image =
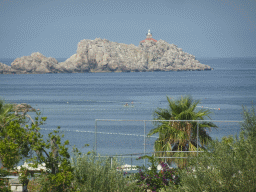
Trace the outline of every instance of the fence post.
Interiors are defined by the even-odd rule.
[[[198,164],[198,144],[199,130],[199,122],[197,120],[197,166]]]
[[[131,155],[131,172],[132,170],[132,153]]]
[[[197,122],[197,158],[198,156],[198,141],[199,127],[199,122]]]
[[[94,146],[95,154],[97,154],[96,150],[97,152],[97,120],[95,120],[95,141]]]
[[[144,155],[145,157],[146,149],[146,121],[144,121]],[[144,167],[145,165],[145,158],[144,160]]]

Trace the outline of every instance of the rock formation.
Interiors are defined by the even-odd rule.
[[[59,62],[55,59],[50,57],[48,58],[38,52],[34,53],[32,53],[31,56],[24,56],[20,58],[15,59],[12,63],[11,66],[11,68],[17,71],[17,73],[39,73],[37,74],[44,73],[53,73],[55,72],[55,68],[58,63]]]
[[[50,57],[48,58],[38,52],[34,53],[32,53],[31,56],[24,56],[20,58],[15,59],[11,64],[11,67],[2,63],[0,63],[0,74],[34,74],[53,73],[57,73],[57,72],[55,68],[58,63],[59,62],[55,59]]]
[[[24,112],[22,113],[27,112],[36,112],[36,110],[28,104],[25,103],[17,104],[16,103],[14,104],[13,105],[12,111],[15,112]]]
[[[105,39],[96,38],[95,40],[90,40],[88,39],[80,41],[78,44],[77,52],[64,62],[59,62],[55,59],[50,57],[48,58],[40,53],[32,53],[31,56],[25,56],[16,59],[12,62],[11,67],[4,64],[0,63],[0,73],[8,74],[9,73],[73,73],[77,72],[81,73],[86,72],[123,72],[168,71],[175,70],[173,71],[182,70],[211,70],[211,67],[200,63],[193,55],[186,53],[180,48],[173,44],[168,44],[166,41],[162,40],[157,41],[150,38],[141,41],[138,47],[132,44],[129,45],[110,41]]]
[[[16,70],[13,69],[9,66],[0,62],[0,74],[6,74],[15,73]]]

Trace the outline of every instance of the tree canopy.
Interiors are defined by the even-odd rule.
[[[50,182],[46,185],[42,187],[42,191],[63,191],[64,187],[66,190],[71,185],[71,181],[74,179],[73,174],[73,169],[70,162],[70,155],[66,146],[69,145],[69,141],[67,140],[62,144],[61,139],[65,134],[60,135],[60,127],[48,134],[48,138],[46,141],[40,131],[40,126],[44,124],[47,119],[46,117],[41,117],[41,112],[37,112],[34,121],[30,116],[26,114],[31,106],[22,104],[21,105],[5,104],[1,99],[0,104],[0,161],[2,164],[2,170],[10,171],[15,169],[20,161],[24,157],[31,167],[37,168],[39,164],[45,164],[46,168],[47,178]],[[28,171],[26,168],[22,168],[20,174],[21,181],[26,184],[28,183]],[[73,148],[77,151],[79,149]]]
[[[155,123],[156,128],[152,129],[149,133],[148,136],[158,133],[159,137],[155,142],[154,147],[155,151],[197,151],[197,123],[199,130],[199,142],[198,144],[200,148],[199,150],[205,150],[204,145],[208,143],[211,139],[206,129],[217,128],[217,126],[211,122],[204,121],[199,123],[195,122],[187,121],[176,121],[179,120],[205,120],[205,116],[206,117],[210,118],[211,111],[204,109],[197,110],[196,108],[200,101],[200,100],[194,101],[191,96],[180,97],[181,98],[177,100],[172,100],[167,97],[168,103],[168,109],[157,108],[154,112],[154,120],[175,120],[173,121],[160,121]],[[197,153],[192,154],[164,152],[156,153],[156,157],[171,156],[176,157],[194,155]],[[184,159],[172,160],[168,159],[167,162],[176,162],[180,166],[184,166],[186,161]],[[158,161],[162,161],[161,159]]]

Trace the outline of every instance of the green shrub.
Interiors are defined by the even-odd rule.
[[[198,157],[198,165],[196,158],[189,158],[189,165],[197,168],[193,171],[189,168],[180,171],[180,185],[178,191],[194,192],[195,191],[231,191],[256,191],[256,133],[256,118],[253,106],[251,112],[243,110],[244,123],[241,124],[241,130],[239,138],[236,135],[235,139],[231,136],[222,138],[221,142],[217,140],[211,141],[208,147],[209,152],[205,152]]]
[[[143,159],[147,158],[151,164],[151,170],[146,169],[144,166],[140,168],[138,165],[139,171],[139,173],[136,173],[135,176],[138,185],[143,185],[145,189],[149,189],[153,191],[157,191],[163,188],[169,187],[170,188],[177,188],[174,186],[179,184],[179,178],[176,173],[177,173],[175,169],[170,169],[166,163],[161,162],[162,169],[159,173],[155,164],[159,161],[152,155],[151,157],[146,155],[144,156],[139,158],[139,159]]]
[[[9,175],[9,172],[6,170],[2,168],[0,168],[0,192],[10,192],[12,191],[8,188],[10,188],[7,181],[8,180],[1,178],[6,176]]]
[[[37,178],[34,178],[29,181],[27,186],[28,192],[39,192],[41,187],[42,187]]]
[[[82,155],[76,154],[74,158],[72,158],[72,165],[74,168],[74,172],[75,184],[79,190],[77,191],[86,191],[90,192],[107,191],[112,192],[116,191],[120,192],[137,191],[141,191],[141,188],[138,186],[136,184],[133,177],[128,177],[124,176],[125,172],[116,170],[117,166],[118,168],[122,164],[118,163],[117,158],[113,158],[112,163],[112,169],[111,167],[109,158],[100,157],[96,161],[96,157],[93,153],[89,155]]]
[[[73,192],[77,191],[72,182],[73,180],[73,176],[72,172],[68,171],[60,171],[60,172],[53,174],[50,173],[42,174],[34,179],[30,185],[31,180],[29,183],[29,187],[27,187],[33,191],[33,192],[37,190],[41,192]]]

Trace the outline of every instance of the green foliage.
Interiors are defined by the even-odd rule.
[[[40,183],[38,178],[37,177],[32,179],[31,179],[28,184],[27,187],[28,191],[31,192],[39,192],[42,187]]]
[[[16,120],[8,123],[0,132],[0,159],[4,167],[8,168],[9,169],[13,168],[22,158],[23,157],[27,157],[29,154],[29,144],[27,140],[28,133],[26,129],[22,128],[21,129],[20,123]]]
[[[197,122],[163,122],[156,122],[155,124],[156,128],[153,129],[149,132],[148,137],[159,132],[159,138],[155,142],[154,147],[155,151],[197,151]],[[154,112],[154,120],[202,120],[206,117],[210,118],[209,116],[210,112],[209,110],[201,109],[198,111],[196,111],[196,107],[200,102],[199,100],[195,101],[189,96],[185,96],[178,100],[171,100],[167,97],[169,105],[168,109],[157,108]],[[199,150],[205,150],[204,145],[211,141],[211,137],[209,135],[206,131],[206,129],[217,128],[217,126],[210,122],[200,122],[199,127]],[[180,157],[194,156],[197,154],[187,153],[177,153],[165,152],[161,152],[156,154],[157,157],[169,156]],[[167,160],[168,163],[175,162],[182,168],[186,166],[186,159],[176,159],[174,160]],[[161,161],[159,158],[159,162]]]
[[[37,190],[41,192],[75,192],[76,190],[75,186],[74,188],[72,182],[74,178],[73,173],[70,171],[60,171],[59,173],[53,174],[50,173],[42,174],[32,181],[32,184],[29,185],[29,188],[35,190],[33,191]],[[33,183],[35,183],[37,184],[33,186]]]
[[[14,115],[11,111],[13,106],[10,104],[5,104],[0,100],[0,160],[4,167],[8,169],[13,169],[19,162],[23,158],[28,158],[25,162],[32,162],[32,167],[37,168],[39,164],[46,163],[46,173],[42,173],[42,177],[47,173],[47,180],[41,180],[41,190],[48,191],[49,187],[52,191],[73,191],[72,186],[70,190],[71,182],[73,179],[73,169],[71,166],[67,145],[69,145],[69,141],[65,141],[63,145],[61,142],[61,137],[59,134],[59,127],[48,135],[48,141],[43,140],[43,136],[40,132],[40,126],[43,125],[47,118],[45,117],[40,117],[41,113],[37,113],[37,116],[34,121],[29,115],[20,115],[18,114]],[[28,184],[28,170],[22,167],[19,179],[24,184]],[[33,122],[28,125],[27,117]]]
[[[198,159],[194,158],[189,159],[189,165],[196,168],[193,172],[191,168],[182,170],[180,173],[181,182],[180,183],[179,191],[187,191],[185,192],[194,191],[238,191],[256,191],[256,154],[255,150],[256,146],[256,138],[254,134],[256,129],[256,118],[253,106],[251,112],[249,112],[243,109],[243,115],[244,121],[242,124],[239,139],[236,135],[235,139],[231,136],[222,138],[220,142],[217,139],[210,142],[208,147],[210,152],[205,152],[200,155]],[[197,165],[197,160],[198,162],[198,168]]]
[[[60,127],[58,127],[57,130],[52,131],[54,132],[49,133],[47,141],[43,140],[43,135],[40,134],[38,125],[42,125],[46,118],[40,118],[40,122],[39,124],[37,119],[34,124],[32,124],[30,129],[29,140],[32,145],[29,147],[37,154],[32,158],[27,160],[33,162],[35,167],[37,167],[39,163],[40,164],[45,163],[47,169],[50,169],[50,173],[54,174],[61,170],[71,171],[71,168],[69,160],[70,156],[68,152],[68,148],[64,146],[69,145],[69,141],[65,141],[64,144],[61,144],[61,138],[59,134],[59,131]],[[60,166],[58,168],[58,166],[60,162]]]
[[[0,177],[4,177],[9,175],[9,172],[5,169],[3,167],[1,168],[0,169]]]
[[[7,183],[6,179],[2,178],[3,177],[10,175],[8,174],[10,173],[6,170],[2,168],[0,168],[0,192],[11,192],[11,191],[7,185],[9,184]]]
[[[12,190],[7,187],[4,187],[0,186],[0,192],[12,192]]]
[[[40,113],[38,113],[38,116],[28,129],[28,138],[30,145],[30,150],[34,152],[34,156],[32,158],[25,160],[28,162],[32,162],[32,167],[37,168],[39,164],[45,163],[46,167],[46,173],[42,173],[40,177],[38,177],[39,182],[41,187],[39,191],[54,191],[58,192],[65,191],[72,191],[76,190],[71,186],[71,184],[74,178],[73,175],[73,168],[71,167],[70,158],[66,145],[69,145],[69,140],[65,141],[63,145],[61,142],[61,138],[59,128],[48,134],[48,139],[45,141],[39,131],[40,131],[39,125],[42,125],[47,118],[45,117],[40,117]],[[20,179],[26,180],[25,175],[24,178],[20,177]]]
[[[93,153],[85,155],[86,154],[82,155],[75,152],[75,156],[72,159],[72,164],[74,168],[75,185],[77,186],[77,190],[83,192],[83,191],[94,192],[107,191],[116,192],[120,192],[141,191],[141,189],[134,181],[133,177],[124,177],[124,171],[117,171],[116,168],[120,166],[116,158],[113,158],[112,163],[112,169],[110,163],[110,159],[101,157],[97,161],[95,154]]]
[[[243,122],[241,125],[241,130],[244,131],[244,136],[249,139],[253,139],[256,138],[256,121],[255,108],[253,106],[253,102],[252,105],[251,110],[248,110],[246,107],[242,106],[243,107],[243,111],[242,113],[244,121]]]
[[[45,163],[47,170],[28,183],[28,190],[35,192],[39,191],[45,192],[52,191],[56,192],[109,191],[142,191],[148,189],[160,191],[232,191],[256,191],[256,119],[254,107],[249,111],[243,108],[244,123],[241,124],[241,131],[239,137],[235,139],[231,136],[222,138],[221,141],[209,139],[204,129],[216,126],[206,122],[200,125],[200,130],[201,138],[206,138],[206,140],[200,140],[202,143],[207,140],[207,149],[204,153],[200,153],[199,157],[190,157],[186,162],[188,166],[195,167],[194,171],[188,167],[183,169],[175,169],[171,170],[162,162],[163,171],[158,172],[156,165],[158,161],[152,156],[144,156],[140,159],[148,158],[151,164],[151,170],[142,167],[139,173],[129,177],[125,176],[123,171],[118,171],[115,169],[121,165],[114,157],[111,169],[110,159],[100,157],[97,161],[94,153],[81,154],[77,148],[73,148],[75,156],[70,160],[67,145],[69,145],[69,141],[61,142],[60,127],[49,134],[46,142],[40,132],[40,125],[43,125],[47,118],[41,117],[39,112],[33,123],[23,126],[24,121],[11,116],[6,110],[5,105],[0,105],[2,109],[0,123],[1,123],[0,138],[0,160],[6,168],[10,169],[19,162],[22,157],[32,157],[26,161],[34,162],[33,167],[37,167],[40,164]],[[159,133],[159,140],[156,142],[161,142],[162,148],[155,148],[161,150],[171,148],[173,143],[179,147],[175,150],[193,150],[195,145],[194,130],[197,124],[175,123],[160,123],[156,129],[152,130],[150,134]],[[193,103],[189,98],[179,100],[169,111],[155,111],[159,119],[165,118],[170,119],[185,118],[191,118],[202,119],[205,111],[193,112],[198,102]],[[25,184],[28,182],[28,170],[22,169],[19,179]],[[2,179],[0,181],[0,191],[10,191]],[[0,177],[9,174],[7,170],[0,168]],[[192,142],[191,146],[186,148],[187,141]]]
[[[73,174],[72,172],[68,172],[62,171],[64,172],[59,172],[55,174],[48,174],[50,173],[43,174],[43,173],[30,180],[28,184],[27,189],[32,192],[68,192],[73,192],[77,191],[72,182],[71,182],[73,179]]]
[[[28,176],[29,176],[29,172],[28,169],[27,169],[23,167],[22,166],[19,174],[19,180],[22,184],[23,182],[23,185],[27,185],[29,181]]]
[[[26,141],[27,137],[27,130],[21,127],[21,123],[24,123],[23,119],[19,119],[19,117],[14,115],[12,112],[13,106],[12,104],[5,104],[2,99],[1,101],[0,99],[0,160],[2,164],[5,168],[10,169],[14,167],[22,158],[23,157],[27,157],[29,151],[28,142]]]
[[[12,113],[11,113],[13,106],[12,104],[8,104],[4,103],[4,101],[0,99],[0,132],[4,127],[4,126],[10,122],[11,120],[16,119],[17,119],[15,115]]]
[[[157,191],[161,189],[166,189],[166,187],[170,188],[175,189],[179,182],[179,179],[176,173],[175,169],[170,169],[166,163],[161,162],[161,165],[163,169],[159,172],[158,173],[156,163],[159,161],[153,156],[148,156],[146,155],[137,159],[148,159],[151,164],[151,169],[149,170],[144,167],[145,166],[139,167],[138,165],[139,171],[140,172],[135,174],[135,178],[137,179],[137,184],[145,187],[145,189],[150,189],[153,191]]]

